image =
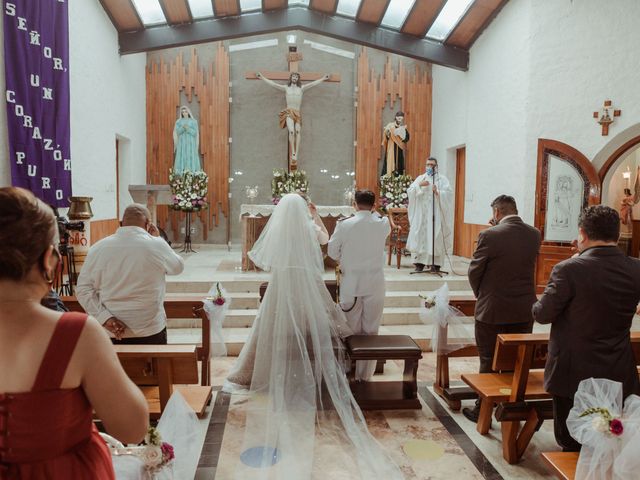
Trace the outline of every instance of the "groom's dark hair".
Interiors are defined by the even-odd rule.
[[[374,206],[376,198],[373,192],[369,190],[358,190],[355,194],[355,200],[356,204],[362,207],[366,207],[370,208]]]

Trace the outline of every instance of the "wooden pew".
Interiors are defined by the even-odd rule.
[[[187,402],[198,416],[202,417],[212,395],[212,387],[197,385],[198,381],[197,353],[195,345],[114,345],[118,357],[127,375],[141,388],[148,402],[151,418],[159,418],[163,411],[174,389],[179,390]]]
[[[503,457],[511,464],[516,463],[521,458],[533,435],[540,427],[545,419],[553,419],[551,395],[545,391],[543,384],[549,334],[502,334],[498,336],[492,367],[495,372],[513,371],[508,373],[463,374],[462,379],[477,392],[481,400],[481,406],[477,427],[478,433],[485,434],[489,431],[494,404],[499,404],[495,414],[496,420],[501,423],[503,450]],[[637,363],[640,363],[640,332],[631,332],[631,341]],[[520,428],[522,420],[525,424]]]
[[[461,406],[461,400],[478,398],[476,392],[469,387],[465,386],[450,387],[449,364],[449,359],[453,358],[474,357],[478,356],[477,346],[473,345],[461,346],[446,353],[440,353],[436,355],[436,378],[433,386],[434,392],[444,399],[450,408],[455,411],[459,410]],[[450,306],[458,309],[466,316],[474,316],[476,300],[472,293],[468,295],[454,295],[450,296],[449,301]],[[446,328],[440,328],[439,335],[439,339],[447,339],[448,332]]]
[[[164,306],[167,318],[200,318],[202,335],[200,343],[197,347],[197,356],[201,363],[201,386],[207,386],[211,384],[210,377],[210,367],[209,363],[210,355],[210,321],[203,307],[203,303],[201,298],[192,296],[177,294],[167,294],[164,301]],[[74,311],[85,312],[75,296],[62,296],[62,300],[69,310]]]
[[[575,452],[543,452],[541,455],[547,464],[548,470],[561,480],[574,480],[579,456],[579,453]]]

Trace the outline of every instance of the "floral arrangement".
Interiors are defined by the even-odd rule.
[[[143,443],[144,447],[141,457],[145,465],[146,470],[150,473],[157,473],[164,468],[170,466],[175,457],[173,446],[168,443],[162,441],[161,435],[155,427],[150,427]]]
[[[273,169],[272,190],[272,204],[277,205],[283,195],[290,193],[298,193],[308,194],[308,181],[305,170],[297,170],[289,173],[286,169]]]
[[[390,174],[385,174],[380,179],[380,202],[381,208],[384,212],[389,208],[406,208],[408,205],[408,196],[407,191],[414,179],[407,175],[401,175],[397,176]]]
[[[425,296],[420,294],[419,297],[423,299],[424,301],[424,305],[426,309],[430,309],[436,306],[436,297],[434,296]]]
[[[216,295],[211,297],[207,297],[207,300],[211,300],[212,301],[214,305],[221,306],[225,304],[226,303],[226,299],[223,294],[221,290],[219,282],[217,282],[216,285]]]
[[[188,212],[197,211],[208,208],[206,197],[208,189],[208,177],[206,173],[202,171],[192,172],[187,170],[181,175],[176,173],[170,168],[169,175],[169,181],[172,197],[172,203],[169,207],[175,210]]]
[[[594,417],[592,421],[592,428],[597,431],[603,433],[610,433],[611,435],[618,436],[622,435],[624,428],[621,420],[612,416],[608,409],[599,407],[590,407],[578,416],[581,418],[594,414],[598,414],[598,416]]]

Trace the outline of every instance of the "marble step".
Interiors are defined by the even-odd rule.
[[[389,276],[386,279],[386,288],[387,292],[407,291],[424,293],[438,289],[446,282],[451,291],[470,290],[470,286],[467,277],[457,276],[449,276],[442,278],[437,277],[413,276],[404,275],[395,277]],[[229,293],[258,293],[260,285],[267,280],[268,277],[258,278],[238,278],[226,280],[220,279],[220,282]],[[171,280],[167,281],[166,289],[167,293],[197,293],[206,294],[214,283],[215,279],[209,281],[181,281]],[[332,279],[333,277],[326,274],[326,279]]]
[[[383,312],[382,325],[417,325],[422,324],[419,315],[420,307],[385,307]],[[257,313],[257,309],[239,309],[241,310],[230,309],[227,314],[223,322],[223,327],[228,328],[240,328],[251,327],[255,318]],[[178,318],[170,318],[168,321],[168,328],[189,328],[199,323],[199,320],[191,318],[182,319]],[[471,323],[473,321],[472,317],[462,317]]]
[[[408,335],[412,337],[425,353],[431,350],[432,327],[429,325],[389,325],[387,326],[381,326],[379,332],[382,335]],[[250,328],[223,328],[223,334],[227,350],[229,356],[237,356],[248,339]],[[200,342],[200,330],[196,328],[170,328],[168,331],[168,339],[169,343],[176,344],[185,343],[194,344]],[[465,327],[465,338],[450,338],[449,343],[472,343],[474,334],[473,324],[471,323]],[[544,325],[534,324],[534,332],[539,333],[548,332],[550,328],[549,325]]]

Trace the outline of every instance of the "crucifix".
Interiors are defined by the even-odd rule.
[[[602,136],[608,136],[609,130],[609,125],[613,122],[615,117],[621,116],[621,110],[613,109],[611,100],[605,100],[603,107],[599,112],[593,112],[593,118],[597,119],[602,128]]]
[[[288,143],[289,147],[288,162],[289,171],[296,171],[300,144],[302,118],[301,113],[301,107],[303,92],[325,81],[332,82],[340,82],[340,76],[336,74],[304,73],[298,71],[299,63],[302,59],[302,55],[295,46],[290,46],[287,58],[289,71],[249,72],[245,74],[245,79],[260,79],[277,89],[285,92],[286,108],[279,113],[279,119],[280,127],[288,129]],[[288,84],[278,83],[273,80],[286,80]],[[303,85],[301,81],[311,81]]]

